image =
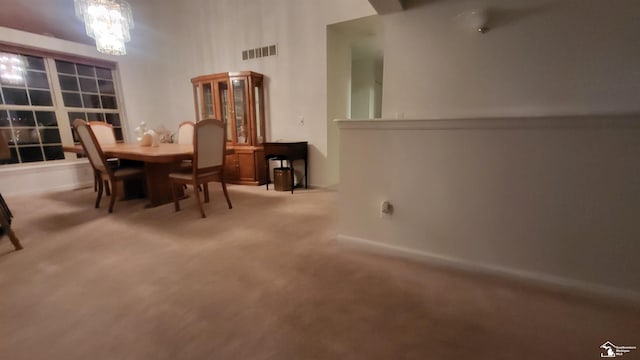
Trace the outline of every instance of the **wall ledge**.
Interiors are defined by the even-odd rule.
[[[616,301],[633,305],[640,305],[640,292],[562,277],[549,274],[527,271],[506,267],[474,262],[404,247],[396,246],[357,237],[341,234],[337,234],[336,239],[338,245],[360,249],[385,255],[401,257],[418,261],[434,266],[462,271],[469,273],[482,274],[501,277],[514,281],[523,282],[532,286],[565,292],[577,293],[592,298]]]
[[[70,161],[64,160],[45,163],[3,165],[0,169],[0,189],[5,197],[31,195],[60,191],[70,190],[93,185],[93,172],[87,159]]]
[[[4,165],[0,167],[0,174],[5,173],[39,173],[44,170],[48,170],[59,168],[83,168],[90,164],[87,159],[80,159],[72,161],[64,160],[49,162],[44,162],[28,164],[18,164]]]
[[[506,117],[460,118],[399,119],[335,119],[334,121],[341,130],[357,129],[378,130],[429,130],[484,129],[542,129],[546,128],[565,129],[583,128],[587,129],[608,128],[640,128],[640,114],[607,114],[552,116]]]

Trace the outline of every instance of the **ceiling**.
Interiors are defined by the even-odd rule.
[[[82,21],[75,16],[74,4],[74,0],[0,0],[0,5],[3,9],[0,12],[0,26],[6,27],[67,40],[77,42],[93,45],[94,41],[86,35]],[[51,5],[55,2],[55,6]]]
[[[85,44],[94,45],[94,41],[86,35],[83,22],[75,16],[74,0],[0,0],[0,26],[6,27]],[[369,0],[378,13],[384,13],[402,10],[402,0]]]

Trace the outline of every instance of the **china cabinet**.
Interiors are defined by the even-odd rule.
[[[264,83],[262,74],[249,71],[242,72],[232,72],[204,75],[191,79],[195,106],[196,121],[207,119],[216,119],[224,121],[227,127],[227,153],[225,161],[225,179],[230,182],[239,184],[256,185],[263,184],[266,180],[265,162],[263,148],[265,134]]]

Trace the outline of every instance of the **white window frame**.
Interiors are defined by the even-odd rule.
[[[17,46],[0,43],[0,52],[12,53],[43,58],[52,99],[52,106],[12,105],[4,103],[0,104],[0,111],[46,111],[55,113],[60,139],[60,146],[74,146],[74,141],[71,124],[74,119],[69,119],[68,112],[98,113],[114,113],[119,115],[123,141],[125,141],[127,132],[124,105],[121,94],[122,90],[116,63],[108,61],[37,49]],[[56,60],[60,60],[78,64],[94,66],[109,69],[111,72],[117,108],[113,109],[77,107],[68,107],[64,104]],[[24,162],[0,165],[2,167],[21,166],[39,164],[50,164],[63,161],[75,160],[79,157],[74,153],[64,152],[64,159],[54,160],[45,160],[33,162]],[[43,151],[42,138],[39,147]],[[78,77],[83,75],[75,75]]]

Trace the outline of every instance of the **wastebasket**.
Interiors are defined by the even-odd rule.
[[[276,191],[291,191],[291,173],[289,167],[279,167],[274,169],[274,187]]]

